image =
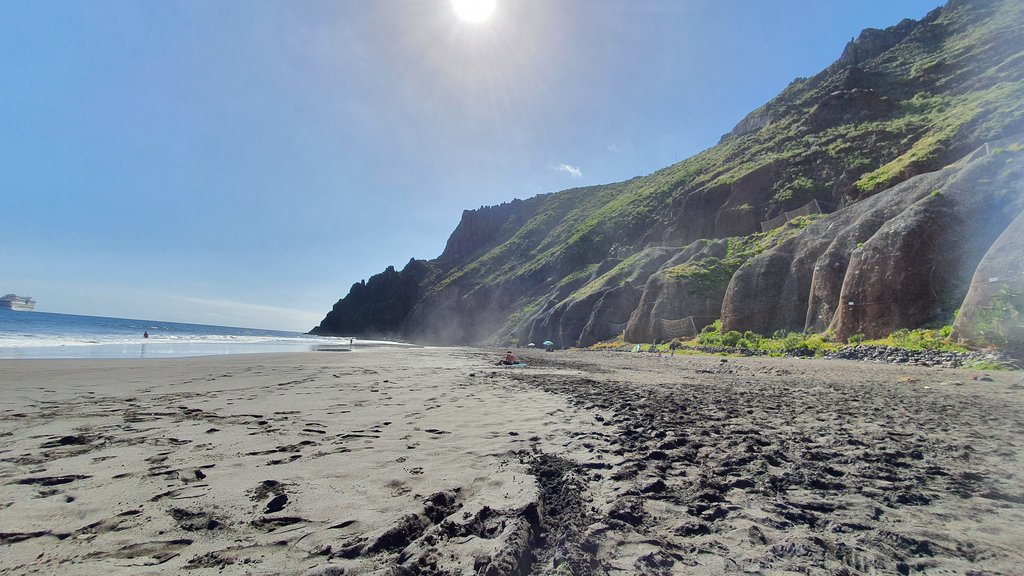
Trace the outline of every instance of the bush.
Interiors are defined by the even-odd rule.
[[[728,332],[721,336],[721,342],[723,346],[730,347],[736,347],[738,343],[743,336],[740,332],[734,330]]]
[[[714,334],[720,333],[722,326],[722,321],[719,319],[706,326],[701,330],[701,334]]]
[[[897,330],[884,339],[870,342],[869,344],[888,345],[915,351],[926,350],[962,351],[967,348],[953,344],[948,337],[952,330],[952,326],[936,329],[901,329]]]
[[[850,336],[846,341],[851,345],[857,346],[863,342],[866,336],[862,333],[857,333]]]
[[[786,351],[783,340],[774,338],[764,338],[759,341],[757,345],[757,349],[767,353],[771,356],[782,356]]]
[[[698,343],[705,346],[722,346],[722,337],[720,332],[722,324],[720,319],[715,321],[715,322],[703,328],[697,338]]]
[[[907,329],[898,329],[890,335],[890,337],[894,344],[899,347],[908,347],[911,342],[911,332]]]
[[[788,333],[782,340],[784,350],[788,351],[792,351],[803,348],[806,348],[805,344],[805,340],[802,334],[798,333]]]
[[[815,352],[816,355],[828,349],[828,334],[815,334],[807,337],[804,341],[804,347]]]

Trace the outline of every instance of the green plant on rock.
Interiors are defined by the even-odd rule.
[[[888,346],[892,346],[914,351],[930,350],[967,352],[967,348],[953,343],[948,336],[951,332],[952,326],[937,329],[898,329],[885,338],[876,340],[867,341],[866,344]]]
[[[721,342],[723,346],[730,347],[736,347],[738,343],[743,337],[742,333],[738,331],[733,330],[721,335]]]
[[[732,237],[727,239],[727,253],[723,258],[709,257],[670,268],[665,273],[671,278],[686,282],[687,289],[692,295],[704,296],[723,292],[734,274],[742,265],[752,258],[786,241],[823,216],[818,214],[794,218],[783,225],[767,232],[757,233],[744,237]]]
[[[709,257],[698,261],[684,264],[670,269],[669,274],[676,279],[687,281],[687,288],[690,293],[696,295],[709,295],[724,288],[732,277],[739,265],[738,261],[727,259],[723,260],[716,257]]]
[[[793,332],[787,334],[782,341],[784,350],[788,352],[795,351],[800,349],[807,348],[804,334]]]
[[[722,323],[720,319],[718,319],[703,328],[697,337],[697,342],[702,345],[709,346],[722,346],[721,331]]]

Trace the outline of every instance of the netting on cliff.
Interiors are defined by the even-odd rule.
[[[659,318],[658,322],[663,339],[684,338],[692,338],[696,337],[698,333],[693,316],[678,319],[667,319]]]
[[[816,199],[794,210],[786,212],[761,224],[762,232],[766,232],[779,227],[791,220],[799,217],[822,213],[822,207]]]

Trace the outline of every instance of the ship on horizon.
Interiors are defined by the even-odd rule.
[[[0,309],[7,309],[21,311],[29,311],[35,308],[36,302],[30,297],[24,297],[13,294],[8,294],[0,298]]]

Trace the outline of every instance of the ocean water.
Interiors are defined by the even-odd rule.
[[[292,332],[155,321],[73,315],[30,311],[0,310],[0,359],[45,358],[159,358],[229,354],[306,351],[347,347],[350,339],[313,336]],[[382,343],[356,340],[354,348]],[[149,338],[143,338],[144,331],[149,333]]]

